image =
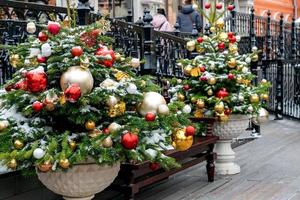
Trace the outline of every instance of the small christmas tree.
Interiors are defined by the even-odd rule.
[[[252,83],[255,76],[251,73],[250,68],[251,63],[258,61],[258,51],[256,47],[252,47],[252,52],[248,54],[239,54],[238,42],[240,41],[240,36],[232,32],[226,32],[224,28],[224,23],[223,16],[225,12],[222,4],[215,0],[205,4],[205,9],[210,12],[208,14],[203,10],[200,11],[210,24],[210,35],[203,35],[194,40],[187,42],[187,48],[190,52],[195,50],[200,54],[193,59],[183,59],[178,61],[178,65],[182,68],[187,79],[175,87],[170,91],[174,93],[172,100],[177,100],[185,102],[188,111],[192,113],[195,118],[210,117],[217,117],[221,122],[226,122],[231,114],[252,114],[257,113],[264,103],[268,102],[268,90],[270,85],[266,80],[262,80],[258,85],[253,85]],[[227,9],[231,12],[235,7],[230,4]]]
[[[49,22],[46,30],[40,31],[37,38],[33,36],[29,37],[27,42],[14,47],[8,47],[11,53],[10,60],[11,64],[18,69],[13,78],[5,87],[7,92],[0,96],[2,103],[0,111],[0,160],[10,169],[22,169],[37,166],[40,171],[45,172],[66,169],[91,157],[97,164],[113,164],[120,161],[135,162],[149,161],[153,163],[158,163],[165,168],[178,166],[175,160],[164,155],[163,151],[170,148],[172,132],[177,129],[182,129],[191,122],[183,115],[172,114],[164,98],[160,95],[158,86],[152,83],[151,77],[137,77],[134,72],[141,62],[135,58],[126,58],[109,47],[113,41],[104,34],[109,28],[109,22],[103,19],[89,26],[77,27],[63,26],[56,22]]]

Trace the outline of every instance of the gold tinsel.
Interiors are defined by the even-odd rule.
[[[201,73],[200,68],[196,67],[196,68],[191,69],[190,75],[193,77],[197,77],[200,76]]]
[[[125,102],[121,102],[117,104],[112,107],[110,107],[108,112],[108,116],[112,118],[114,117],[121,116],[125,113],[126,109],[126,104]]]
[[[118,72],[114,74],[114,78],[115,77],[117,81],[119,81],[123,79],[125,79],[125,80],[131,77],[126,73],[121,71],[116,71]]]
[[[203,110],[201,109],[197,109],[194,114],[194,117],[198,118],[202,118],[203,116]]]
[[[193,136],[185,136],[185,129],[177,129],[172,135],[172,146],[178,151],[184,151],[188,149],[192,146],[193,142]]]

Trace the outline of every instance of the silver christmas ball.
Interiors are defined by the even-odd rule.
[[[72,66],[74,67],[69,67],[67,71],[63,73],[62,77],[61,75],[60,84],[61,88],[64,92],[69,86],[69,85],[75,83],[79,85],[81,92],[82,95],[87,94],[91,92],[93,88],[94,81],[93,77],[91,73],[88,69],[81,68],[80,66]]]
[[[170,111],[168,106],[164,104],[160,105],[158,107],[158,114],[163,115],[169,115],[169,113]]]
[[[114,122],[112,123],[108,126],[108,129],[110,134],[114,134],[122,128],[123,127],[119,124]]]
[[[166,102],[163,96],[160,94],[156,92],[149,92],[144,95],[144,98],[141,104],[139,105],[138,110],[141,115],[145,116],[148,112],[153,112],[151,113],[157,114],[158,107],[161,105],[166,105]]]
[[[45,153],[45,151],[44,150],[40,148],[36,148],[33,152],[33,157],[37,159],[40,159],[44,157]]]
[[[118,99],[114,96],[109,96],[106,103],[107,105],[107,106],[111,107],[115,106],[118,102]]]
[[[26,30],[27,32],[32,34],[36,32],[36,26],[34,22],[29,22],[28,24],[27,22]]]
[[[260,123],[258,124],[262,124],[265,123],[269,121],[269,115],[268,111],[264,108],[260,108],[257,115],[257,121]]]
[[[190,105],[185,105],[182,110],[183,112],[187,114],[191,113],[192,109]]]

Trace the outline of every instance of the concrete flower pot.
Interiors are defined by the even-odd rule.
[[[229,121],[224,123],[220,122],[218,122],[214,123],[213,130],[213,134],[217,136],[219,136],[220,140],[216,143],[214,151],[215,152],[217,153],[216,168],[216,172],[219,174],[225,175],[229,175],[236,174],[240,172],[240,166],[235,163],[234,164],[235,157],[235,153],[232,149],[231,145],[233,137],[234,138],[236,138],[245,131],[248,126],[249,122],[249,117],[246,115],[239,115],[233,114],[232,116],[231,114]]]
[[[65,200],[89,200],[93,199],[95,194],[100,192],[110,185],[116,177],[120,169],[120,162],[112,166],[107,166],[109,165],[102,166],[92,163],[81,164],[75,165],[66,172],[51,172],[43,173],[37,171],[38,178],[46,187],[55,193],[62,195]]]

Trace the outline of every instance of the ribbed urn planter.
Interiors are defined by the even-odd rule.
[[[95,194],[100,192],[110,185],[116,177],[120,169],[120,164],[118,163],[112,166],[106,165],[102,166],[92,163],[76,164],[65,172],[51,172],[43,173],[37,171],[38,178],[47,188],[57,194],[62,195],[65,200],[89,200],[93,199]]]
[[[244,115],[232,114],[228,122],[215,122],[213,128],[213,134],[217,136],[219,136],[219,142],[218,140],[215,146],[214,152],[217,153],[217,158],[215,166],[216,166],[216,170],[217,174],[226,175],[231,175],[235,174],[240,173],[240,166],[235,163],[234,164],[235,157],[235,153],[232,148],[231,146],[232,140],[233,138],[237,138],[240,134],[244,132],[248,126],[249,122],[249,117],[246,115]]]

